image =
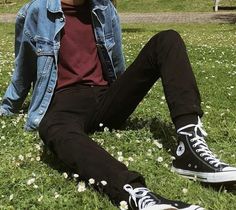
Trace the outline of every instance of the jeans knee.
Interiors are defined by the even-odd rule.
[[[164,35],[166,39],[172,40],[176,40],[181,38],[180,34],[176,31],[172,29],[168,30],[167,30],[163,32]]]
[[[153,38],[157,41],[162,43],[167,44],[179,43],[180,40],[182,43],[182,39],[179,33],[176,31],[172,29],[168,30],[162,31],[156,34]]]

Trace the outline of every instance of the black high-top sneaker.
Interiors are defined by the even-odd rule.
[[[206,143],[204,139],[208,134],[203,130],[202,125],[199,117],[198,119],[198,124],[190,124],[181,128],[177,130],[178,136],[179,144],[176,151],[176,157],[173,163],[172,170],[185,177],[207,183],[225,183],[229,182],[236,183],[236,168],[232,167],[216,158],[216,156],[211,152]]]
[[[143,187],[135,188],[133,189],[131,185],[126,184],[123,189],[130,194],[129,199],[129,207],[133,210],[204,210],[204,208],[195,205],[191,205],[178,201],[174,201],[166,199],[149,191],[148,189]]]

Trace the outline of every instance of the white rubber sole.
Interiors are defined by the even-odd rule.
[[[192,205],[186,208],[179,209],[172,206],[165,204],[161,204],[163,205],[157,205],[145,208],[142,210],[205,210],[204,208],[194,205]]]
[[[179,209],[182,210],[205,210],[205,209],[199,206],[193,205],[190,206],[190,207]]]
[[[181,169],[175,168],[173,165],[171,169],[171,170],[179,174],[184,177],[188,178],[189,179],[196,180],[207,183],[220,183],[231,182],[235,182],[236,184],[236,170],[232,171],[218,172],[214,173],[196,172]]]
[[[161,205],[156,205],[145,208],[142,210],[178,210],[178,209],[169,205],[165,204],[159,204]]]

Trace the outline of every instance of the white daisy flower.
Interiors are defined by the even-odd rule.
[[[41,202],[43,198],[43,196],[41,196],[38,198],[38,202]]]
[[[22,161],[24,160],[24,156],[23,155],[19,155],[18,158],[21,162]]]
[[[108,185],[107,184],[107,182],[103,180],[102,182],[101,180],[101,184],[104,186]]]
[[[121,209],[119,210],[128,210],[128,205],[126,201],[121,201],[120,204],[119,208]]]
[[[188,190],[187,188],[183,188],[182,191],[184,194],[187,194]]]
[[[128,161],[133,162],[134,160],[131,156],[130,158],[129,156]]]
[[[77,174],[73,174],[74,179],[75,178],[78,178],[80,176]]]
[[[93,185],[94,183],[95,185],[95,180],[92,178],[89,179],[89,184]]]
[[[35,178],[32,178],[27,181],[27,185],[30,185],[34,183],[35,182]]]
[[[69,178],[68,177],[68,174],[65,172],[62,174],[65,179]]]
[[[14,196],[12,193],[9,197],[9,201],[13,200]]]
[[[56,191],[54,194],[54,198],[56,199],[60,197],[60,196]]]
[[[120,139],[122,136],[122,134],[118,133],[116,133],[116,137]]]
[[[157,160],[159,163],[163,162],[163,157],[158,157]]]
[[[86,189],[85,182],[82,181],[78,183],[78,192],[84,192]]]
[[[123,162],[124,158],[123,156],[119,156],[118,159],[118,161]]]
[[[164,148],[163,147],[163,146],[158,140],[154,140],[153,143],[160,149]]]

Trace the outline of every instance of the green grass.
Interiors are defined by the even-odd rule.
[[[205,112],[204,124],[209,136],[207,141],[217,154],[227,162],[235,165],[236,125],[236,93],[235,89],[236,69],[236,59],[235,44],[236,34],[234,25],[199,24],[147,25],[123,25],[124,39],[124,48],[128,65],[132,62],[141,48],[151,36],[160,31],[170,28],[179,31],[186,43],[190,58],[202,95],[202,106]],[[210,187],[205,187],[196,182],[184,179],[170,172],[171,160],[171,152],[174,148],[175,142],[175,135],[171,124],[167,107],[163,99],[163,94],[160,81],[158,81],[136,110],[123,130],[108,132],[97,132],[92,136],[112,154],[118,158],[118,152],[122,152],[125,162],[129,164],[129,168],[141,172],[145,177],[148,185],[155,191],[171,199],[180,199],[187,202],[200,204],[209,210],[231,210],[236,209],[236,197],[235,192],[222,190],[221,192]],[[27,133],[22,129],[24,122],[24,115],[10,117],[0,117],[0,126],[0,209],[52,209],[115,210],[116,208],[104,197],[90,189],[81,193],[77,192],[76,180],[63,178],[64,170],[50,153],[41,146],[39,136],[35,133]],[[3,95],[8,84],[13,66],[13,55],[14,27],[10,24],[0,24],[0,96]],[[163,143],[163,150],[153,144],[154,139]],[[35,182],[27,186],[27,181],[35,177]],[[163,162],[156,161],[157,157],[163,157]],[[134,161],[130,161],[129,157],[133,157]]]
[[[119,11],[122,11],[127,12],[125,11],[134,12],[173,12],[177,11],[182,12],[209,12],[213,11],[213,1],[197,0],[193,1],[189,0],[167,0],[169,1],[163,0],[122,0],[118,1],[118,7]],[[222,1],[220,5],[225,6],[235,6],[235,1],[233,0],[224,0],[226,1]]]
[[[167,12],[165,11],[173,12],[177,11],[182,12],[209,12],[213,11],[213,1],[211,0],[180,0],[167,0],[118,0],[118,10],[121,12]],[[0,4],[0,13],[15,13],[24,3],[29,2],[26,0],[12,0],[10,1],[16,4],[4,4],[6,5]],[[222,6],[226,6],[228,7],[233,6],[235,7],[236,5],[234,0],[224,0],[219,4]]]
[[[0,14],[5,13],[15,13],[20,9],[22,5],[30,1],[26,0],[8,0],[9,3],[4,4],[2,3],[3,1],[1,0],[0,3]]]

